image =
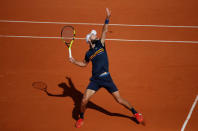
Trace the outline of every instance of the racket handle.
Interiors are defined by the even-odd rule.
[[[69,58],[72,58],[71,49],[70,47],[69,50]]]

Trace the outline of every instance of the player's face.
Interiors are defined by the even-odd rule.
[[[97,39],[97,36],[92,34],[90,37],[91,42],[92,41]]]

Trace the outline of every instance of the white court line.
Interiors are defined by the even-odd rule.
[[[70,25],[94,25],[101,26],[104,24],[98,23],[83,23],[67,22],[52,22],[36,21],[25,21],[9,20],[0,20],[0,22],[7,23],[35,23],[39,24],[37,23],[42,24],[55,24]],[[159,27],[168,28],[198,28],[198,26],[184,26],[180,25],[182,26],[167,25],[138,25],[122,24],[110,24],[108,25],[114,26],[118,26],[133,27],[156,27],[161,28]]]
[[[166,43],[198,43],[198,41],[179,41],[163,40],[137,40],[121,39],[107,39],[105,40],[114,41],[129,42],[151,42]],[[11,38],[25,38],[40,39],[61,39],[61,37],[56,37],[40,36],[22,36],[6,35],[0,35],[0,37]],[[81,40],[85,40],[85,38],[76,38],[74,39]]]
[[[181,131],[184,131],[189,119],[190,119],[192,113],[195,107],[198,100],[198,95],[197,95],[193,104],[187,117],[181,129]]]

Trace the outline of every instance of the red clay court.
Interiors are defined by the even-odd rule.
[[[198,19],[197,15],[198,9],[198,1],[194,0],[132,0],[120,0],[116,1],[110,0],[62,0],[50,1],[44,0],[24,1],[26,0],[12,1],[9,0],[1,2],[0,9],[0,86],[1,90],[0,101],[0,131],[52,131],[56,130],[65,131],[72,131],[76,130],[87,131],[168,131],[197,131],[198,127],[197,123],[198,119],[198,76]],[[85,114],[85,125],[79,129],[74,128],[76,113],[79,109],[79,101],[87,86],[91,75],[91,63],[85,68],[80,68],[70,63],[68,59],[68,50],[60,38],[60,31],[63,26],[67,24],[75,26],[77,38],[72,47],[72,53],[74,57],[79,60],[84,59],[85,51],[89,48],[84,39],[86,35],[91,29],[96,29],[100,35],[105,18],[105,8],[108,7],[112,12],[106,44],[110,65],[110,71],[113,79],[123,97],[132,103],[137,110],[143,113],[145,120],[145,125],[138,124],[131,119],[131,112],[120,106],[106,90],[102,89],[91,99]],[[32,87],[33,82],[43,81],[48,90],[48,94]]]

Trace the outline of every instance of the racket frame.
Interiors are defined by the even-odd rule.
[[[61,33],[61,38],[66,45],[69,49],[69,57],[72,58],[71,48],[74,41],[75,40],[75,36],[76,32],[73,26],[67,25],[66,25],[62,28]],[[69,27],[73,29],[73,38],[70,43],[68,43],[63,39],[62,34],[63,31],[65,27]]]

